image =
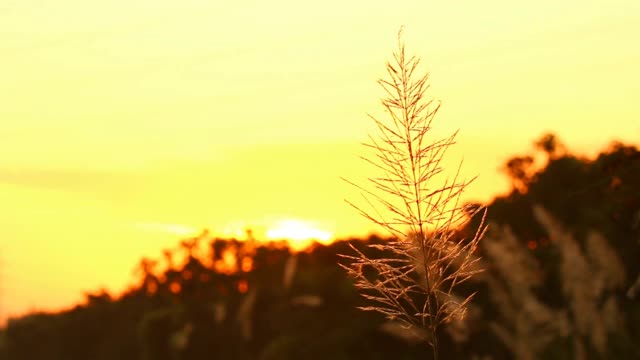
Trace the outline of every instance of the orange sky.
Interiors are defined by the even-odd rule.
[[[403,24],[409,51],[420,55],[432,76],[432,95],[444,102],[436,124],[442,134],[461,128],[459,144],[452,152],[452,162],[465,155],[465,175],[481,175],[468,194],[471,198],[485,200],[506,188],[508,182],[495,171],[509,155],[529,150],[531,141],[548,129],[557,133],[573,150],[593,153],[613,138],[640,143],[640,126],[637,96],[640,92],[640,3],[636,1],[538,1],[526,4],[504,0],[443,2],[409,1],[322,1],[314,4],[290,0],[223,2],[196,0],[170,1],[130,0],[93,1],[10,0],[0,3],[0,169],[0,317],[33,309],[55,309],[81,299],[82,292],[103,286],[118,291],[131,279],[131,270],[142,255],[157,256],[162,248],[174,245],[181,234],[204,227],[229,235],[250,226],[265,234],[292,220],[307,221],[311,227],[340,236],[366,233],[374,229],[342,201],[354,193],[339,177],[357,178],[366,175],[357,146],[372,128],[364,113],[381,114],[377,99],[383,94],[375,83],[395,46],[396,33]]]

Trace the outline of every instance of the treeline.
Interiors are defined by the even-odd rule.
[[[337,263],[340,259],[337,254],[350,251],[346,241],[326,246],[317,245],[309,252],[293,253],[283,244],[260,245],[250,241],[211,239],[205,233],[198,237],[185,240],[176,249],[166,250],[162,261],[143,259],[138,266],[139,276],[137,284],[116,300],[104,291],[87,295],[86,303],[60,314],[36,314],[10,321],[3,335],[6,359],[212,359],[309,359],[332,358],[343,359],[360,358],[383,359],[398,355],[402,358],[414,358],[426,353],[423,346],[389,334],[395,330],[378,317],[358,310],[357,306],[364,304]],[[362,247],[363,241],[352,240],[352,244]],[[383,241],[371,237],[368,242]]]
[[[30,359],[336,359],[428,359],[431,353],[423,333],[356,308],[367,304],[337,263],[347,261],[338,254],[353,254],[351,246],[370,253],[378,250],[365,246],[389,240],[376,237],[339,241],[327,246],[317,244],[305,252],[293,253],[283,244],[264,244],[253,241],[213,239],[205,232],[200,236],[182,241],[177,248],[166,250],[158,260],[143,259],[138,266],[139,274],[135,285],[116,299],[104,291],[87,295],[86,303],[66,312],[54,314],[34,314],[10,321],[0,336],[0,357],[13,360]],[[465,319],[449,323],[442,330],[441,358],[452,359],[486,358],[497,359],[567,359],[640,358],[640,306],[633,287],[640,272],[640,152],[633,146],[615,143],[591,160],[570,153],[551,133],[536,141],[533,153],[511,158],[504,167],[513,184],[513,191],[487,204],[490,229],[478,251],[484,271],[460,291],[477,294]],[[474,218],[468,228],[458,230],[460,236],[468,236],[479,220]]]
[[[554,134],[547,134],[535,141],[533,152],[508,159],[503,169],[512,181],[513,189],[508,195],[497,197],[488,205],[489,233],[482,241],[481,250],[485,271],[476,280],[478,295],[475,302],[477,313],[469,316],[467,323],[473,331],[466,336],[474,342],[490,333],[507,352],[504,358],[531,359],[640,359],[640,294],[636,294],[640,278],[640,151],[634,146],[613,142],[592,160],[570,153]],[[476,228],[478,219],[467,229],[463,233]],[[495,352],[487,351],[495,357]]]

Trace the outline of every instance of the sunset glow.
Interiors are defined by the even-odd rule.
[[[314,227],[310,224],[306,222],[297,220],[283,220],[271,228],[266,231],[266,236],[268,240],[288,240],[293,248],[297,250],[301,249],[308,245],[313,241],[317,241],[321,243],[327,243],[334,237],[331,233]]]
[[[104,288],[117,295],[132,281],[132,270],[142,257],[159,258],[163,251],[206,228],[238,238],[254,226],[256,238],[271,240],[289,239],[297,250],[316,240],[323,242],[381,231],[343,202],[361,195],[339,177],[357,181],[369,177],[371,168],[359,158],[366,151],[360,144],[375,129],[367,115],[386,116],[378,101],[385,93],[375,84],[396,45],[397,31],[404,25],[408,52],[419,55],[431,76],[429,94],[443,103],[433,123],[435,135],[461,130],[460,135],[443,166],[451,169],[464,157],[463,178],[479,177],[462,199],[486,201],[511,186],[499,169],[509,156],[529,150],[532,139],[546,131],[554,131],[572,151],[591,155],[614,139],[640,144],[640,45],[640,2],[634,0],[592,1],[588,0],[517,2],[502,0],[449,2],[403,1],[339,1],[305,2],[289,0],[228,2],[194,0],[172,1],[130,0],[91,1],[19,0],[0,3],[0,199],[0,320],[32,310],[56,310],[80,302],[84,292]],[[251,269],[250,263],[233,266]]]

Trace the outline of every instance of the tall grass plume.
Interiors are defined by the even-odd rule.
[[[394,239],[379,245],[369,245],[369,251],[354,249],[356,255],[344,255],[346,262],[343,266],[354,279],[361,294],[373,304],[361,309],[383,313],[387,318],[427,331],[426,340],[433,350],[434,359],[438,358],[438,330],[442,325],[463,319],[469,302],[474,295],[459,295],[454,290],[479,271],[476,249],[485,230],[484,219],[472,238],[461,239],[455,231],[483,209],[461,206],[460,197],[472,180],[460,181],[460,164],[453,175],[445,174],[442,164],[448,149],[454,144],[457,132],[443,138],[433,138],[431,126],[441,104],[426,96],[429,86],[429,73],[419,74],[420,58],[413,56],[407,56],[401,33],[398,34],[398,48],[393,54],[393,60],[386,65],[387,77],[377,81],[387,95],[380,101],[388,116],[385,120],[369,115],[378,130],[364,145],[373,154],[363,158],[377,173],[361,184],[344,179],[361,191],[363,199],[361,204],[347,200],[360,214],[389,232]]]

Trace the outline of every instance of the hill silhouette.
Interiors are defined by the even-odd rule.
[[[60,313],[38,313],[11,320],[0,334],[0,359],[172,359],[424,359],[430,356],[423,334],[403,328],[377,314],[357,310],[366,303],[338,263],[346,261],[339,255],[353,253],[352,246],[368,254],[378,250],[367,246],[389,240],[376,236],[338,241],[328,245],[315,244],[306,251],[293,252],[283,243],[266,243],[213,238],[205,231],[199,236],[181,241],[175,249],[166,249],[158,259],[140,259],[134,286],[118,297],[103,291],[87,294],[85,303]],[[640,303],[630,290],[640,271],[640,152],[635,146],[613,143],[592,160],[570,153],[554,135],[548,134],[536,141],[532,153],[512,157],[503,168],[514,186],[511,192],[487,204],[491,232],[479,250],[486,271],[460,291],[478,293],[465,323],[452,323],[443,329],[442,357],[451,359],[490,355],[492,359],[531,358],[561,359],[640,358]],[[468,228],[458,229],[460,237],[478,227],[474,218]]]

